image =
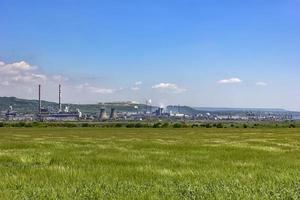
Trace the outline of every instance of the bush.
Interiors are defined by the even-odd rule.
[[[290,123],[289,128],[296,128],[296,125],[295,124],[291,124]]]
[[[24,122],[20,122],[13,124],[13,127],[25,127],[26,123]]]
[[[83,123],[82,122],[81,127],[89,127],[89,124],[87,123]]]
[[[155,123],[153,126],[153,128],[160,128],[162,124],[160,123]]]
[[[178,123],[174,123],[176,124],[173,124],[173,128],[182,128],[182,124]]]
[[[169,123],[165,122],[167,123],[162,124],[162,126],[160,127],[164,128],[168,128],[169,127]]]
[[[182,123],[182,128],[188,128],[188,125],[186,123]]]
[[[126,125],[126,128],[134,128],[135,126],[135,124],[130,123]]]
[[[224,127],[222,123],[219,123],[215,126],[218,128],[224,128]]]
[[[33,122],[31,123],[33,127],[37,127],[40,126],[40,123],[35,121],[36,122]]]
[[[190,127],[195,128],[199,127],[199,125],[197,124],[192,124],[192,126]]]
[[[62,126],[63,127],[72,128],[77,127],[77,124],[73,123],[65,123],[61,124]]]
[[[135,128],[142,128],[144,126],[140,123],[136,123],[135,126]]]
[[[247,124],[243,124],[243,128],[248,128],[248,125]]]
[[[32,123],[27,123],[26,122],[25,127],[29,128],[33,127]]]
[[[211,124],[208,123],[204,125],[206,126],[204,127],[208,128],[212,128]]]
[[[119,123],[115,124],[116,129],[117,128],[119,128],[123,127],[121,123]]]

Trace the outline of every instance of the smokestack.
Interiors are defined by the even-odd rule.
[[[61,102],[61,86],[59,83],[59,111],[63,110],[62,109]]]
[[[39,89],[38,87],[39,93],[39,98],[38,96],[39,100],[39,104],[38,111],[40,115],[41,113],[41,105],[42,107],[41,102],[41,85],[40,84],[38,85]]]

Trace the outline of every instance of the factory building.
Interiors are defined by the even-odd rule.
[[[158,108],[155,112],[156,116],[162,116],[163,114],[163,108],[159,107],[161,108]]]
[[[45,108],[42,107],[41,98],[41,85],[39,85],[39,103],[38,114],[37,116],[39,120],[44,121],[75,121],[79,120],[82,116],[82,114],[78,108],[75,112],[70,112],[69,109],[70,108],[66,106],[64,110],[62,110],[61,97],[61,85],[59,85],[59,93],[58,98],[59,96],[58,108],[58,112],[54,113],[49,112],[49,110]]]
[[[17,114],[14,110],[13,112],[13,107],[11,106],[10,105],[7,111],[6,110],[5,116],[6,120],[14,120],[16,117]]]

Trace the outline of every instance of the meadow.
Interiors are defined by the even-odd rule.
[[[263,128],[243,129],[239,128],[207,129],[194,128],[182,129],[167,128],[163,129],[141,128],[132,129],[128,128],[0,128],[0,199],[179,199],[300,199],[300,128]]]

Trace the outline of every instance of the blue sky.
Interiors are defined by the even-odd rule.
[[[216,0],[119,0],[99,1],[54,0],[48,1],[28,0],[24,1],[14,0],[0,0],[0,80],[1,96],[16,96],[26,98],[35,98],[37,84],[41,83],[47,91],[43,97],[48,100],[56,100],[56,89],[58,82],[63,83],[64,93],[64,101],[84,103],[89,102],[132,100],[141,102],[151,98],[156,105],[181,104],[196,106],[239,107],[274,107],[300,110],[300,78],[300,0],[258,0],[246,1],[230,0],[226,1]]]

